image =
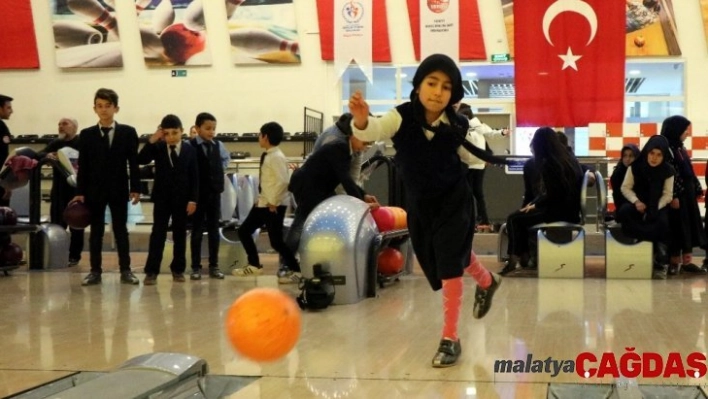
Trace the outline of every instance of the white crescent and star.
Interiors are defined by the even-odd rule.
[[[549,6],[544,15],[542,24],[544,33],[546,40],[550,45],[554,45],[549,33],[552,22],[558,15],[564,12],[574,12],[584,17],[590,25],[591,31],[587,46],[593,41],[597,32],[597,16],[593,8],[587,2],[580,0],[557,0]],[[562,70],[572,68],[578,70],[576,62],[583,56],[573,54],[572,49],[568,47],[566,54],[557,56],[563,60]]]

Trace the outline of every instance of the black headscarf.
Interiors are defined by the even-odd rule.
[[[339,118],[335,124],[340,131],[346,136],[351,136],[352,134],[351,122],[353,118],[352,113],[343,113]]]
[[[662,124],[661,132],[660,134],[668,139],[669,145],[669,160],[676,169],[680,179],[686,181],[694,180],[695,176],[689,155],[685,149],[680,137],[692,123],[686,118],[679,115],[675,115],[665,119]],[[679,182],[679,185],[683,185],[683,182]]]
[[[658,207],[658,202],[662,195],[665,181],[668,178],[675,175],[675,171],[669,162],[669,143],[665,136],[655,135],[650,138],[643,148],[639,156],[631,166],[634,179],[634,186],[633,190],[641,201],[645,203],[652,210]],[[660,149],[664,157],[664,161],[660,165],[653,167],[648,164],[648,153],[654,149]]]
[[[685,117],[679,115],[675,115],[665,119],[662,124],[660,135],[666,137],[668,140],[670,147],[678,148],[683,147],[683,143],[680,139],[681,136],[692,123]]]
[[[626,170],[627,166],[624,166],[623,159],[625,150],[629,150],[633,153],[634,157],[635,160],[639,158],[640,154],[640,151],[638,146],[632,143],[630,143],[622,147],[620,154],[620,159],[618,163],[615,167],[615,169],[619,169],[622,168]]]
[[[413,88],[410,94],[410,100],[415,103],[418,97],[417,92],[424,78],[435,71],[439,71],[447,75],[451,82],[452,87],[451,98],[448,107],[461,101],[464,96],[464,92],[460,70],[451,58],[443,54],[433,54],[423,60],[416,71],[412,82]]]

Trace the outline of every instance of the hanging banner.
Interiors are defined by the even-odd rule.
[[[624,4],[616,1],[598,0],[535,0],[515,2],[515,11],[524,18],[517,18],[515,31],[515,70],[516,112],[517,126],[542,126],[581,127],[593,122],[622,122],[624,107],[624,77],[625,61],[623,37],[624,33]]]
[[[353,60],[355,61],[369,81],[373,83],[372,52],[372,10],[372,0],[334,0],[334,10],[333,14],[334,26],[334,60],[335,74],[338,80]]]
[[[372,61],[382,63],[391,63],[390,43],[389,38],[386,5],[386,0],[372,0],[371,10],[372,26]],[[317,0],[318,19],[320,34],[321,56],[322,60],[329,61],[334,61],[334,20],[332,16],[335,12],[334,0]]]
[[[423,39],[427,42],[428,54],[446,52],[444,49],[456,45],[459,56],[455,57],[448,53],[453,59],[462,61],[486,59],[486,55],[477,0],[407,0],[408,11],[416,59],[419,60],[425,56],[421,54],[421,44]],[[439,34],[455,34],[458,40],[443,37],[438,41],[434,41],[431,35]],[[424,29],[426,38],[421,39],[421,29],[422,23],[429,27]]]
[[[420,20],[420,59],[424,59],[430,55],[437,53],[441,53],[449,56],[454,60],[459,60],[460,30],[459,24],[460,16],[459,9],[457,1],[447,1],[419,0]]]
[[[226,6],[227,22],[232,52],[232,59],[235,64],[261,64],[265,63],[282,64],[300,64],[300,51],[293,0],[226,0]]]
[[[123,66],[122,52],[120,43],[117,19],[109,2],[94,0],[67,0],[50,2],[53,7],[52,12],[53,28],[56,52],[56,65],[61,68],[115,68]]]
[[[626,57],[676,56],[681,54],[677,36],[676,20],[673,10],[672,0],[625,0],[625,20],[624,24],[625,28],[624,41]],[[509,45],[510,52],[513,58],[514,52],[514,0],[500,0],[503,7],[504,23]],[[705,10],[708,0],[699,0]],[[708,18],[704,12],[704,22]]]
[[[204,16],[204,0],[134,0],[138,20],[144,60],[147,66],[152,67],[179,65],[212,65],[211,54],[208,47],[206,26]]]
[[[0,30],[3,34],[0,38],[0,69],[39,69],[39,62],[30,0],[4,0],[0,6]]]

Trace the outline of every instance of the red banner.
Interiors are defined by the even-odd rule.
[[[373,62],[387,63],[391,62],[391,57],[387,17],[386,4],[385,0],[372,0],[373,10],[372,15],[373,29],[372,58]],[[317,0],[318,17],[320,34],[321,54],[323,60],[328,61],[334,60],[334,0]]]
[[[39,68],[39,62],[30,0],[4,0],[0,6],[0,69],[35,69]]]
[[[593,122],[623,122],[625,53],[624,39],[625,29],[625,5],[623,1],[591,0],[523,0],[514,2],[515,28],[514,36],[515,56],[516,113],[518,126],[536,126],[581,127]]]
[[[460,44],[459,55],[460,61],[471,60],[486,60],[486,54],[477,0],[459,0],[459,7],[460,19],[459,24]],[[409,18],[410,22],[416,60],[420,60],[420,0],[407,0]],[[428,0],[428,4],[444,3],[456,0]]]

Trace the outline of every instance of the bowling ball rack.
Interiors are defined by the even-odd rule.
[[[376,297],[376,287],[383,288],[388,284],[399,281],[399,277],[409,272],[405,266],[399,273],[388,275],[384,275],[378,271],[378,256],[381,250],[387,247],[399,248],[403,244],[409,239],[409,233],[407,229],[402,229],[381,233],[374,237],[371,243],[367,267],[367,297]],[[409,261],[407,258],[405,264]]]
[[[33,233],[39,231],[39,226],[30,224],[16,224],[18,225],[4,226],[0,226],[0,234],[11,234],[9,235],[20,234]],[[21,264],[5,265],[2,263],[0,263],[0,272],[3,272],[5,276],[9,275],[9,272],[18,268],[22,265]]]

